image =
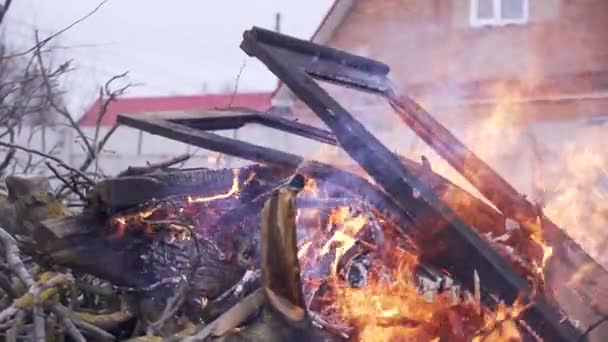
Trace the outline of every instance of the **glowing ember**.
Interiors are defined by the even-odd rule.
[[[111,224],[116,230],[115,236],[122,237],[128,227],[134,231],[142,231],[149,234],[158,233],[159,229],[164,232],[169,243],[178,240],[186,240],[191,237],[192,223],[196,227],[202,227],[199,218],[201,210],[207,210],[193,205],[196,204],[207,203],[232,197],[237,197],[240,191],[239,180],[239,169],[233,169],[233,178],[231,187],[226,192],[210,196],[170,198],[167,202],[172,205],[165,205],[158,203],[153,206],[145,208],[136,213],[116,216],[111,219]],[[252,181],[256,174],[252,172],[245,181],[245,184]],[[205,213],[213,215],[213,209],[209,208]]]
[[[117,237],[122,237],[126,230],[129,223],[134,222],[139,222],[149,218],[157,211],[158,207],[151,207],[136,213],[127,215],[114,217],[111,222],[111,226],[115,227],[116,231],[114,235]]]
[[[233,169],[233,175],[234,173],[233,182],[231,188],[227,192],[211,196],[205,197],[192,197],[188,196],[187,199],[188,203],[204,203],[227,198],[238,195],[239,189],[239,178],[238,180],[239,173],[239,169]]]

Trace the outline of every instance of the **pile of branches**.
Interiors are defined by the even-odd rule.
[[[9,341],[26,340],[140,340],[181,339],[234,338],[244,340],[268,337],[311,336],[313,322],[341,339],[345,335],[317,316],[310,317],[286,302],[298,303],[303,297],[298,271],[295,277],[285,276],[287,270],[299,269],[295,242],[295,211],[277,218],[271,209],[265,209],[267,220],[278,220],[287,233],[262,227],[263,240],[272,242],[265,249],[277,256],[262,262],[269,269],[283,271],[263,281],[259,261],[252,261],[260,234],[259,219],[262,206],[274,197],[293,211],[295,195],[304,185],[302,177],[297,176],[288,183],[283,182],[284,173],[256,165],[238,170],[175,170],[168,167],[185,161],[189,156],[180,156],[164,163],[128,168],[117,177],[97,182],[94,186],[77,190],[86,193],[86,206],[83,211],[71,212],[53,192],[47,178],[38,176],[12,175],[7,178],[8,194],[2,200],[0,208],[6,214],[0,230],[0,237],[5,257],[0,269],[0,335]],[[172,194],[165,191],[180,191],[180,185],[202,184],[195,192],[204,195],[228,189],[233,182],[239,183],[239,195],[208,203],[203,200],[193,213],[188,213],[187,203],[196,204],[196,199]],[[141,185],[148,181],[163,185],[153,190],[166,198],[162,203],[140,192],[131,204],[121,193],[132,192],[129,184]],[[198,219],[210,219],[214,213],[218,220],[202,224],[223,227],[216,231],[202,232],[194,230]],[[237,336],[230,332],[248,319],[253,319],[247,334]],[[260,291],[260,284],[274,295],[270,310],[260,310],[268,300],[267,292]],[[243,216],[253,216],[252,229],[243,229]],[[286,241],[275,238],[275,234],[291,237]],[[132,207],[135,202],[143,203],[130,210],[121,208]],[[290,323],[280,329],[286,316]]]

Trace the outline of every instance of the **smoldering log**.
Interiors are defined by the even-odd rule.
[[[97,183],[89,195],[89,204],[86,209],[89,213],[108,211],[115,211],[139,205],[156,199],[174,196],[183,196],[194,195],[204,197],[225,193],[236,185],[240,195],[246,199],[249,194],[248,190],[267,182],[272,183],[278,182],[281,178],[274,175],[276,173],[270,168],[259,165],[253,165],[235,169],[219,169],[219,170],[204,168],[173,170],[164,170],[150,173],[109,178]]]
[[[215,298],[241,278],[245,269],[234,261],[224,259],[217,247],[212,242],[197,235],[193,239],[169,241],[165,239],[158,239],[154,236],[126,235],[119,238],[111,236],[105,222],[96,217],[80,215],[65,218],[43,221],[37,228],[33,237],[36,245],[30,247],[39,258],[50,264],[63,266],[104,279],[129,292],[138,293],[165,292],[175,288],[182,280],[182,275],[189,270],[194,249],[195,238],[198,245],[198,267],[191,282],[193,286],[188,294],[194,297]]]

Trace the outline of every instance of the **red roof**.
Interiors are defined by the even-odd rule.
[[[150,97],[128,98],[120,98],[110,104],[101,122],[102,126],[112,126],[116,121],[118,114],[133,114],[149,112],[176,111],[187,111],[204,110],[230,107],[244,107],[261,111],[265,111],[271,107],[271,100],[283,85],[279,79],[276,89],[269,93],[242,93],[234,95],[230,94],[221,94],[186,96]],[[100,110],[100,104],[97,100],[85,113],[77,123],[82,126],[95,126]],[[311,40],[315,38],[323,27],[330,19],[341,0],[335,0],[320,24],[315,31]]]
[[[271,93],[238,93],[233,96],[233,94],[216,94],[185,96],[147,97],[120,98],[110,103],[104,116],[101,122],[101,126],[110,126],[114,124],[119,114],[135,114],[148,112],[179,111],[190,111],[216,109],[230,107],[243,107],[261,111],[265,111],[271,107]],[[77,123],[82,126],[95,126],[100,112],[100,102],[96,101],[85,113]]]

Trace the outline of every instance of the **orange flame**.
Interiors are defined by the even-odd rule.
[[[193,203],[202,203],[214,201],[216,200],[228,198],[232,196],[236,196],[239,191],[239,178],[238,180],[239,173],[239,169],[232,169],[234,175],[233,182],[231,188],[227,192],[211,196],[205,197],[192,197],[188,196],[187,199],[188,203],[192,204]]]
[[[331,213],[329,223],[337,226],[336,230],[330,239],[323,246],[320,253],[323,255],[329,253],[333,246],[335,249],[335,256],[332,265],[332,274],[336,274],[339,260],[356,242],[355,236],[365,225],[367,222],[367,218],[363,215],[358,215],[350,218],[349,207],[341,207]]]

